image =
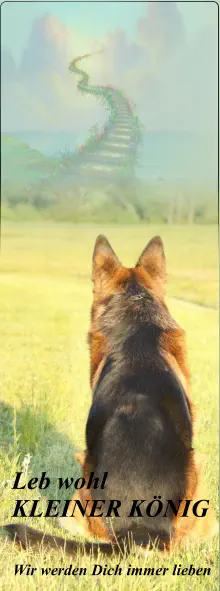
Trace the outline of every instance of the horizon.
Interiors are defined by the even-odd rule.
[[[177,134],[182,134],[203,135],[212,135],[217,137],[217,130],[199,130],[175,129],[169,128],[165,129],[149,128],[143,132],[144,134],[153,133],[157,133],[164,134],[168,133]],[[42,134],[58,134],[60,133],[77,134],[79,133],[77,129],[73,130],[69,129],[58,129],[54,130],[46,129],[36,129],[32,128],[27,130],[23,129],[11,130],[1,130],[1,134],[9,135],[22,133],[27,134],[35,133]],[[89,133],[89,128],[88,131]]]

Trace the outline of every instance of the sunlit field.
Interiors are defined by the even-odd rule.
[[[46,507],[47,499],[71,498],[74,487],[65,492],[58,491],[55,481],[58,476],[80,476],[80,469],[73,457],[73,452],[84,448],[84,429],[91,398],[89,383],[89,358],[87,342],[92,295],[91,268],[92,251],[97,234],[104,232],[125,266],[133,266],[149,239],[159,233],[164,241],[168,273],[167,300],[170,310],[177,321],[186,331],[192,379],[192,397],[198,407],[194,448],[207,455],[205,475],[209,498],[217,512],[218,460],[218,323],[217,226],[98,226],[44,223],[33,224],[4,224],[2,229],[0,275],[0,373],[1,383],[0,430],[0,481],[10,481],[0,486],[1,524],[11,521],[16,499],[41,499],[41,508]],[[2,589],[65,589],[126,591],[148,589],[152,591],[217,589],[217,540],[188,543],[182,550],[168,556],[153,550],[147,557],[140,556],[134,548],[129,557],[97,558],[85,556],[81,553],[72,559],[63,555],[62,551],[21,552],[2,537],[0,565],[1,573],[0,585]],[[45,470],[51,479],[51,485],[47,490],[13,491],[11,487],[17,470],[22,470],[22,462],[29,453],[28,477],[37,476]],[[65,576],[42,575],[39,567],[62,567],[71,565],[88,569],[86,575]],[[166,576],[129,576],[125,573],[130,564],[134,567],[170,567]],[[175,563],[184,567],[211,567],[210,576],[171,576]],[[25,522],[44,531],[65,535],[52,518],[30,519]],[[119,563],[123,570],[122,575],[108,576],[90,576],[95,563],[112,566]],[[33,576],[15,575],[15,564],[30,564],[38,569]]]

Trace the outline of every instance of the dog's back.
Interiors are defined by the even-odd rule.
[[[103,308],[95,327],[103,335],[106,345],[105,359],[93,393],[93,402],[89,415],[86,428],[88,461],[94,468],[96,475],[108,470],[108,478],[103,499],[121,499],[120,516],[114,521],[114,530],[118,535],[130,531],[138,537],[148,533],[152,536],[167,539],[172,535],[172,513],[163,518],[159,515],[153,519],[146,515],[146,509],[143,517],[129,517],[133,500],[142,499],[149,503],[157,497],[166,505],[167,498],[178,504],[179,500],[184,498],[188,488],[187,476],[192,458],[192,422],[189,402],[181,382],[163,353],[162,340],[164,333],[171,334],[179,329],[160,299],[138,282],[138,275],[133,268],[126,276],[126,281],[122,272],[117,292],[101,300]],[[101,493],[93,491],[93,499]]]

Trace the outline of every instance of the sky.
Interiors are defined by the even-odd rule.
[[[67,26],[74,29],[81,29],[84,35],[90,38],[104,34],[109,30],[113,30],[122,25],[131,39],[135,40],[136,21],[143,15],[143,2],[111,2],[105,1],[99,2],[70,2],[66,1],[50,2],[41,2],[39,1],[31,2],[25,1],[5,1],[2,6],[2,45],[11,50],[16,61],[19,61],[22,51],[27,43],[32,23],[34,19],[45,13],[51,13],[56,16]],[[183,2],[176,3],[182,15],[188,38],[192,38],[196,32],[214,21],[217,17],[217,5],[213,2]]]
[[[82,128],[94,123],[94,118],[102,120],[104,113],[93,97],[82,97],[78,91],[75,78],[69,75],[68,62],[76,55],[102,48],[103,53],[84,62],[84,67],[91,76],[91,82],[119,85],[135,105],[142,122],[149,128],[156,129],[213,131],[217,124],[217,6],[215,2],[67,2],[20,2],[4,2],[1,9],[2,89],[2,130],[11,131],[18,129],[54,130]]]

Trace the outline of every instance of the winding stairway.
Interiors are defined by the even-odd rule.
[[[104,103],[109,113],[109,117],[101,133],[90,139],[84,145],[79,147],[77,152],[69,163],[66,173],[82,176],[96,177],[113,178],[122,178],[133,177],[139,147],[141,139],[141,126],[130,105],[128,100],[124,97],[121,91],[109,86],[93,86],[89,85],[89,77],[87,73],[77,67],[76,63],[92,54],[86,54],[86,55],[78,57],[72,61],[69,67],[70,71],[80,76],[80,80],[77,85],[78,89],[83,93],[89,93],[94,95]]]

